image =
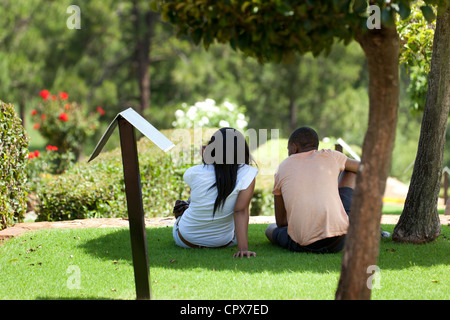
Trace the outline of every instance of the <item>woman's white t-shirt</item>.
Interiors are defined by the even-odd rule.
[[[208,247],[217,247],[225,245],[234,238],[234,218],[233,214],[236,201],[240,191],[247,189],[258,173],[258,169],[245,164],[238,169],[236,184],[235,188],[227,198],[223,207],[218,208],[213,216],[214,204],[218,194],[216,186],[212,187],[216,183],[214,165],[197,165],[187,169],[184,175],[184,180],[192,190],[190,196],[191,200],[189,207],[183,214],[179,221],[178,225],[179,231],[184,239],[193,244]]]

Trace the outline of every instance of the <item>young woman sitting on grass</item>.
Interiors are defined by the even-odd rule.
[[[184,173],[184,180],[191,188],[189,201],[177,200],[174,210],[177,219],[173,229],[173,236],[176,244],[181,247],[188,248],[197,248],[206,247],[213,248],[228,247],[237,245],[238,251],[232,257],[256,256],[256,253],[248,250],[248,241],[247,237],[249,217],[249,206],[254,190],[255,180],[258,170],[250,165],[250,151],[244,136],[238,131],[231,128],[223,128],[214,133],[208,144],[202,148],[203,164],[191,167]]]

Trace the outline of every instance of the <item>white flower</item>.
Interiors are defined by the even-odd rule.
[[[211,111],[213,111],[215,107],[215,101],[212,99],[205,99],[207,100],[203,101],[196,102],[194,106],[201,110],[206,112]]]
[[[221,127],[228,127],[230,126],[229,122],[228,122],[224,120],[220,120],[219,125]]]
[[[209,122],[209,121],[208,117],[204,116],[201,118],[201,122],[204,124],[208,124]]]
[[[178,109],[177,111],[176,109],[175,115],[177,118],[181,118],[184,117],[185,113],[183,110]]]
[[[195,106],[191,106],[188,110],[186,114],[186,115],[189,119],[194,120],[195,118],[195,116],[197,112],[197,107]]]
[[[205,106],[203,101],[198,101],[200,102],[196,102],[193,107],[203,110],[201,109],[204,109],[204,105]]]
[[[209,119],[205,116],[203,116],[197,123],[198,125],[202,127],[203,126],[209,123]]]
[[[244,112],[245,108],[239,108],[234,104],[228,101],[226,101],[217,106],[215,100],[207,98],[203,101],[197,101],[192,106],[182,102],[181,108],[175,111],[175,116],[176,120],[173,125],[180,128],[189,128],[194,126],[194,124],[198,126],[223,127],[227,127],[234,126],[242,130],[248,126],[248,122]]]
[[[239,129],[244,129],[248,124],[248,122],[244,120],[238,119],[236,122],[237,125]]]
[[[205,100],[205,103],[206,105],[211,107],[214,106],[215,106],[215,100],[208,98]]]
[[[235,107],[233,104],[227,101],[226,101],[222,104],[230,111],[234,111]]]

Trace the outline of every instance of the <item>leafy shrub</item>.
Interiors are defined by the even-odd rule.
[[[397,27],[401,43],[399,61],[406,68],[407,72],[410,76],[410,83],[407,89],[409,95],[411,110],[413,113],[420,114],[422,113],[425,105],[428,86],[428,75],[430,71],[430,65],[429,61],[431,61],[434,36],[435,22],[431,23],[427,21],[424,9],[428,7],[423,4],[417,3],[411,5],[411,13],[407,19],[397,18]],[[431,7],[432,14],[437,15],[436,8]]]
[[[38,217],[39,221],[47,220],[51,221],[90,218],[127,217],[126,198],[120,147],[110,152],[104,152],[91,163],[79,162],[65,173],[51,178],[40,192],[41,203]],[[182,177],[188,166],[180,164],[175,165],[170,154],[163,153],[146,138],[139,140],[138,145],[144,213],[146,217],[165,216],[170,216],[176,199],[187,199],[189,195]]]
[[[251,202],[250,213],[251,216],[268,215],[274,215],[274,206],[273,195],[271,189],[255,188]]]
[[[27,179],[25,171],[27,163],[28,149],[28,138],[25,132],[20,119],[15,112],[12,104],[6,104],[0,100],[0,196],[0,212],[1,218],[0,225],[0,229],[10,226],[15,222],[22,221],[26,210],[26,183]]]
[[[61,92],[57,95],[52,95],[46,90],[42,90],[40,94],[42,98],[42,102],[36,108],[31,111],[32,116],[35,123],[33,128],[39,131],[42,136],[47,140],[49,144],[55,146],[63,153],[72,152],[78,157],[88,137],[93,135],[98,126],[98,120],[99,116],[104,115],[104,110],[98,106],[96,112],[87,112],[84,107],[74,102],[69,102],[67,93]]]
[[[182,107],[175,112],[176,121],[173,122],[173,126],[176,128],[211,127],[210,128],[232,127],[238,130],[245,130],[248,124],[248,122],[245,116],[245,107],[238,107],[231,103],[226,101],[220,105],[216,105],[216,102],[212,99],[207,99],[203,101],[196,102],[193,106],[189,106],[183,102]]]
[[[29,153],[28,155],[29,161],[27,167],[27,186],[30,193],[38,193],[46,187],[47,181],[53,175],[62,173],[67,169],[71,167],[75,162],[74,154],[68,151],[63,153],[55,146],[48,145],[45,152],[42,153],[37,150]]]
[[[109,152],[103,152],[92,163],[79,162],[63,174],[51,176],[39,193],[40,199],[39,221],[52,221],[91,218],[127,217],[127,211],[121,152],[119,148]],[[187,199],[189,195],[189,189],[182,178],[186,169],[194,164],[195,160],[191,157],[184,158],[180,153],[192,146],[189,139],[177,144],[177,148],[167,154],[158,149],[147,137],[138,141],[138,145],[142,192],[144,211],[146,217],[171,216],[174,203],[178,199]],[[270,191],[256,189],[252,202],[251,215],[273,213],[273,198]],[[169,139],[174,138],[176,130],[162,131]],[[186,135],[193,137],[192,129]],[[205,137],[211,132],[204,132]]]

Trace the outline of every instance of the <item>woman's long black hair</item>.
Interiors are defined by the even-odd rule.
[[[235,188],[237,177],[238,168],[245,164],[249,164],[251,159],[249,147],[243,135],[238,131],[232,128],[226,127],[228,128],[222,128],[215,132],[208,143],[203,154],[203,164],[213,164],[214,166],[216,182],[210,187],[212,188],[217,187],[218,194],[214,204],[213,218],[217,209],[223,206],[227,198]]]

